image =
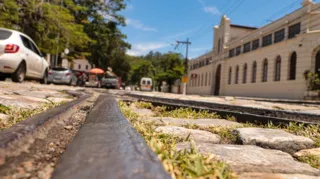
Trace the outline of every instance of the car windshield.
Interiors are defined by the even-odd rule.
[[[12,32],[5,30],[0,30],[0,40],[5,40],[9,38],[12,34]]]
[[[67,71],[69,69],[58,67],[54,68],[51,69],[54,71]]]

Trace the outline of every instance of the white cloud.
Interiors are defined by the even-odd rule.
[[[127,52],[128,55],[137,56],[144,55],[148,53],[150,51],[161,49],[169,46],[169,44],[164,43],[160,42],[158,43],[144,43],[132,44],[132,49],[128,51]]]
[[[139,20],[129,19],[130,18],[126,19],[126,24],[131,26],[137,29],[139,29],[144,31],[148,31],[157,32],[157,29],[155,28],[149,27],[145,25],[140,21]]]
[[[217,7],[213,6],[204,6],[203,8],[204,12],[209,13],[213,15],[220,15],[221,14]]]
[[[214,6],[207,6],[205,2],[205,0],[198,0],[198,1],[203,7],[203,11],[207,13],[209,13],[213,15],[219,15],[221,14],[218,8]]]

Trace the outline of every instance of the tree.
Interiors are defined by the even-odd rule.
[[[174,53],[168,53],[161,56],[163,57],[160,58],[160,62],[158,67],[156,68],[157,70],[154,77],[159,87],[160,87],[162,81],[166,81],[169,86],[170,91],[172,86],[175,80],[179,79],[183,76],[184,72],[184,69],[183,60],[180,54]]]
[[[183,60],[181,55],[176,53],[170,53],[162,54],[159,52],[151,52],[146,55],[142,57],[134,57],[128,56],[127,58],[130,63],[131,67],[130,78],[130,82],[133,84],[139,84],[142,77],[151,77],[154,81],[156,86],[160,87],[162,81],[166,81],[169,84],[170,88],[176,79],[180,79],[184,73],[184,69]]]
[[[144,60],[137,65],[138,66],[132,67],[132,70],[130,82],[133,84],[139,84],[141,79],[141,78],[145,77],[149,77],[153,78],[154,76],[155,70],[151,63],[151,62]]]
[[[0,0],[0,27],[3,27],[18,30],[30,36],[36,43],[42,52],[53,54],[61,54],[67,46],[70,50],[70,54],[66,57],[71,60],[75,58],[87,58],[90,62],[98,67],[106,70],[108,67],[112,67],[117,74],[127,80],[131,68],[125,53],[131,46],[125,40],[127,36],[120,31],[119,26],[125,26],[125,18],[118,12],[126,7],[125,0],[107,0],[103,1],[99,0],[25,0]]]
[[[62,1],[58,0],[47,2],[40,0],[4,0],[3,4],[3,8],[0,9],[1,14],[0,23],[1,27],[16,29],[30,36],[37,44],[42,52],[54,54],[62,52],[68,45],[71,48],[85,47],[90,40],[86,33],[85,34],[83,25],[75,23],[75,18],[69,8],[76,10],[84,9],[82,7],[78,6],[71,0],[64,0]]]
[[[18,5],[14,1],[10,0],[3,0],[2,4],[0,1],[0,15],[1,13],[0,20],[0,26],[3,27],[14,29],[16,24],[18,23],[19,19],[18,13],[19,9]]]
[[[48,1],[40,0],[3,0],[0,4],[1,5],[0,12],[0,27],[15,29],[25,33],[33,39],[37,44],[42,52],[53,54],[60,54],[67,46],[71,52],[67,57],[71,59],[81,57],[87,57],[93,63],[105,69],[110,65],[112,60],[116,60],[116,55],[123,55],[127,48],[131,46],[123,40],[127,37],[118,29],[118,25],[125,25],[124,17],[118,14],[119,11],[125,8],[124,0],[110,0],[106,1],[96,0],[52,0]]]
[[[81,6],[85,6],[86,9],[79,11],[75,11],[76,16],[78,22],[83,24],[86,32],[92,40],[88,46],[88,50],[90,53],[88,56],[89,61],[103,69],[107,69],[107,67],[111,67],[117,71],[118,65],[115,61],[122,60],[122,63],[126,69],[128,65],[125,65],[125,52],[131,46],[123,40],[126,39],[126,35],[122,34],[118,27],[125,25],[124,17],[116,13],[125,8],[124,0],[120,0],[104,1],[106,2],[87,0],[83,0],[81,1],[75,1]]]

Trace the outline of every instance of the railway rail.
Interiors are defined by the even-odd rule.
[[[267,124],[271,122],[274,124],[287,124],[291,122],[301,123],[308,124],[320,124],[320,115],[318,114],[290,111],[284,110],[268,109],[249,107],[240,106],[207,102],[188,100],[173,99],[160,97],[151,97],[142,95],[132,94],[122,94],[134,100],[149,102],[155,105],[161,105],[175,107],[183,107],[196,109],[207,110],[213,112],[215,112],[223,117],[229,116],[233,116],[237,118],[238,122],[247,122],[263,124]]]

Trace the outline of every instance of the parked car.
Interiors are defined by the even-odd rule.
[[[98,76],[94,74],[89,74],[88,79],[85,85],[85,86],[90,87],[95,87],[99,88],[101,87],[101,83]]]
[[[102,79],[101,82],[101,86],[107,88],[114,88],[114,89],[118,88],[118,80],[116,76],[112,76],[107,74],[105,74]]]
[[[20,32],[4,28],[0,28],[0,81],[4,81],[6,77],[11,77],[13,82],[23,82],[26,78],[40,80],[41,83],[46,84],[48,77],[48,64],[32,39],[26,35]]]
[[[49,83],[61,84],[76,85],[77,81],[77,78],[75,74],[70,69],[62,67],[55,67],[50,70],[49,69],[48,82]]]

